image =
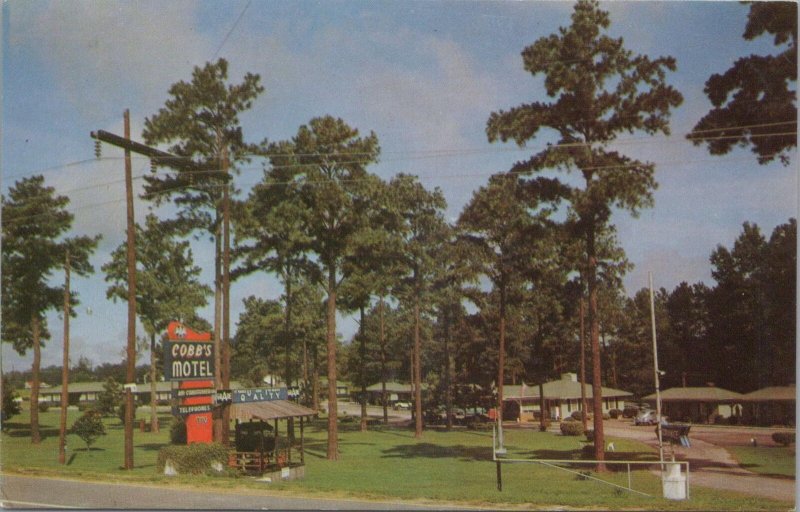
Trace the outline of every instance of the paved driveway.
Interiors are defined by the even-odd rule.
[[[774,444],[771,439],[772,430],[743,427],[717,427],[693,426],[690,435],[691,447],[675,446],[674,451],[676,460],[690,462],[690,484],[694,485],[734,491],[786,501],[794,502],[796,495],[796,481],[792,479],[767,477],[742,469],[723,445],[747,445],[754,437],[762,447]],[[636,439],[654,447],[658,446],[653,427],[635,427],[627,422],[613,420],[603,423],[606,436]],[[671,449],[665,446],[665,453],[671,455]]]

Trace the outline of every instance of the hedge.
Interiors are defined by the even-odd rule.
[[[178,445],[172,446],[167,446],[160,449],[156,463],[157,471],[163,473],[165,468],[166,462],[170,461],[175,470],[180,474],[202,474],[212,469],[212,463],[220,463],[224,467],[227,462],[228,456],[228,449],[224,446],[218,443],[204,444],[206,443],[193,443],[193,444],[182,446]]]
[[[775,442],[784,446],[788,446],[795,443],[795,433],[791,432],[776,432],[772,434],[772,440]]]
[[[560,428],[562,435],[573,436],[578,436],[583,435],[584,431],[582,423],[578,421],[566,421],[560,423]]]

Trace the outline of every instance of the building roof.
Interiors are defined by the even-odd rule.
[[[304,417],[313,416],[317,413],[313,410],[298,404],[285,400],[275,400],[273,401],[259,402],[239,403],[231,405],[231,418],[237,419],[241,421],[247,421],[254,419],[266,421],[294,417]]]
[[[703,387],[675,387],[660,392],[662,402],[694,401],[699,402],[727,402],[742,401],[743,394],[712,386],[707,386]],[[654,393],[643,398],[648,401],[656,401],[656,394]]]
[[[390,382],[386,382],[386,391],[390,393],[399,393],[397,392],[407,393],[412,391],[412,387],[411,384],[401,383],[394,381]],[[366,388],[367,391],[373,391],[382,392],[382,384],[379,382]]]
[[[547,382],[542,385],[545,399],[581,399],[581,385],[574,373],[564,373],[561,379]],[[504,400],[513,400],[523,398],[539,398],[539,386],[535,385],[529,386],[524,384],[520,386],[508,385],[504,386]],[[610,398],[632,396],[633,394],[626,391],[608,387],[602,387],[602,396]],[[592,388],[591,383],[585,383],[585,394],[587,399],[593,398]]]
[[[796,401],[796,386],[774,386],[760,389],[744,395],[742,398],[745,401],[761,402],[764,401]]]

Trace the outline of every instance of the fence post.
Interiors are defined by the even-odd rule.
[[[628,485],[628,489],[632,489],[631,474],[630,462],[629,464],[628,462],[627,467]]]
[[[497,487],[498,491],[502,491],[502,484],[501,467],[501,463],[498,459],[496,462],[497,485]]]

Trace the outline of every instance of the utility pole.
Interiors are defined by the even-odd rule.
[[[164,165],[179,170],[198,171],[203,169],[190,159],[173,155],[131,140],[130,135],[130,120],[129,109],[124,111],[124,137],[101,130],[90,133],[91,138],[95,139],[98,146],[95,151],[99,157],[99,142],[105,142],[124,149],[125,153],[125,177],[127,216],[127,255],[128,277],[128,323],[126,384],[135,384],[135,369],[136,347],[135,343],[136,287],[136,276],[135,267],[136,263],[135,242],[134,207],[133,200],[131,151],[149,157],[152,165]],[[133,436],[134,404],[131,386],[127,386],[125,392],[124,469],[133,469]]]
[[[125,402],[124,449],[124,468],[129,470],[134,468],[133,439],[133,424],[135,417],[135,411],[134,398],[131,385],[135,383],[136,341],[135,337],[136,307],[136,261],[134,211],[132,183],[132,175],[131,152],[129,148],[125,148],[125,178],[127,217],[127,263],[128,285],[128,323],[127,346],[127,360]],[[130,141],[130,117],[129,112],[127,108],[124,113],[124,138]]]
[[[60,464],[65,464],[66,460],[66,431],[68,399],[69,363],[70,303],[71,294],[70,289],[70,257],[69,250],[67,248],[65,258],[65,284],[64,293],[63,316],[64,327],[62,371],[61,409],[60,414],[59,439],[59,449],[58,460]]]

